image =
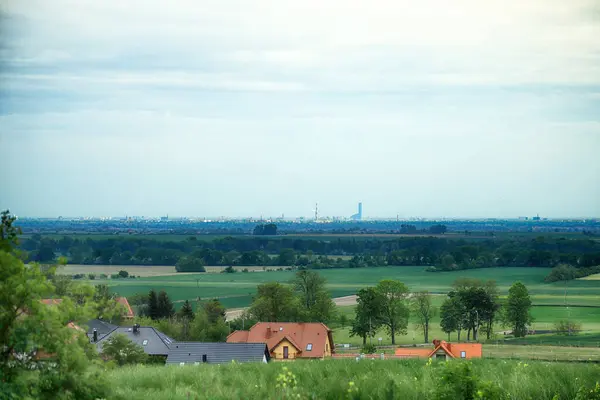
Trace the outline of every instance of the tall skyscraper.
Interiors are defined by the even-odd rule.
[[[362,219],[362,202],[359,202],[358,205],[358,213],[351,216],[351,219],[357,221],[363,220]]]

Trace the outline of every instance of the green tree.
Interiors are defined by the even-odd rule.
[[[178,313],[179,313],[180,318],[190,321],[194,319],[194,313],[191,305],[189,301],[185,299],[185,301]]]
[[[123,278],[127,278],[129,277],[129,273],[128,272],[124,270],[120,270],[118,273],[119,277]]]
[[[207,316],[209,324],[214,324],[220,321],[225,321],[225,308],[222,304],[218,299],[213,299],[203,304],[203,308]]]
[[[504,309],[504,317],[505,321],[512,329],[515,337],[524,337],[527,333],[527,327],[533,320],[530,311],[532,303],[526,286],[520,282],[515,282],[509,290],[508,297]]]
[[[277,260],[277,265],[282,266],[291,266],[295,265],[296,261],[296,253],[293,249],[287,248],[286,249],[282,249],[279,254]]]
[[[431,319],[437,315],[437,308],[432,305],[432,297],[430,293],[425,291],[413,293],[411,300],[411,310],[418,320],[417,326],[423,330],[424,338],[424,343],[429,343],[429,330]]]
[[[95,354],[85,334],[69,327],[69,322],[82,323],[90,317],[90,307],[79,307],[68,297],[63,298],[62,304],[50,306],[43,304],[41,300],[54,295],[54,288],[37,264],[24,265],[11,251],[15,241],[7,231],[7,226],[2,226],[4,234],[0,239],[0,312],[0,396],[4,398],[67,399],[90,399],[111,397],[106,381],[89,367],[94,363]]]
[[[571,265],[563,264],[559,264],[551,270],[549,274],[545,278],[545,282],[568,281],[576,278],[577,273],[577,269]]]
[[[120,366],[128,364],[136,364],[143,363],[147,360],[147,356],[142,346],[132,342],[124,334],[116,334],[109,338],[103,346],[102,351],[103,354],[116,362]]]
[[[367,337],[374,337],[381,324],[381,316],[383,313],[383,304],[384,300],[382,295],[373,287],[360,289],[357,294],[357,305],[355,308],[355,318],[352,322],[352,325],[350,331],[350,336],[360,336],[363,340],[363,346],[365,346],[367,341]]]
[[[440,309],[440,315],[441,319],[440,324],[442,331],[448,334],[448,340],[450,340],[450,333],[454,332],[458,332],[458,341],[460,341],[461,331],[463,327],[463,323],[464,307],[457,296],[451,294],[443,303]]]
[[[168,318],[172,317],[175,313],[173,304],[165,291],[160,291],[158,295],[157,305],[158,307],[158,318]]]
[[[102,284],[94,287],[93,301],[95,305],[96,317],[105,320],[109,321],[112,323],[119,323],[121,320],[125,312],[125,306],[116,301],[116,295],[112,293],[107,285]]]
[[[257,286],[257,293],[250,307],[250,313],[252,317],[260,321],[271,322],[280,322],[297,321],[300,315],[300,305],[292,290],[289,286],[285,286],[277,282],[269,282]]]
[[[176,272],[206,272],[205,265],[203,259],[195,257],[189,256],[180,258],[176,265]]]
[[[325,290],[325,280],[321,275],[314,271],[306,270],[302,270],[297,272],[292,282],[296,291],[298,292],[302,303],[305,308],[309,310],[313,307],[317,300],[317,295],[321,292]]]
[[[407,332],[408,320],[410,312],[407,302],[409,291],[405,284],[399,281],[391,280],[381,280],[375,289],[382,295],[382,305],[381,322],[387,329],[391,337],[392,344],[395,345],[395,340],[396,334],[401,334],[405,335]]]
[[[17,247],[18,243],[18,236],[21,232],[20,228],[14,226],[14,222],[16,221],[16,217],[10,214],[10,210],[6,210],[1,213],[0,224],[0,251],[11,252]]]
[[[153,288],[149,293],[148,296],[148,315],[149,315],[151,319],[155,320],[160,318],[161,316],[159,308],[158,299],[158,297]]]
[[[483,325],[489,333],[491,333],[493,322],[499,309],[498,296],[495,282],[491,281],[484,283],[478,279],[462,278],[456,280],[453,284],[454,290],[451,294],[456,295],[461,303],[464,311],[462,325],[467,331],[467,340],[470,340],[471,332],[473,335],[473,340],[477,340],[479,328]]]
[[[314,271],[306,270],[302,270],[297,272],[292,282],[299,297],[299,301],[303,308],[305,320],[327,323],[332,320],[335,314],[335,305],[325,287],[326,281],[321,275]]]

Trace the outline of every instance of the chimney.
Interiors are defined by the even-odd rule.
[[[434,339],[433,342],[434,347],[438,347],[440,344],[441,343],[440,340],[436,339]]]
[[[207,356],[208,355],[204,354],[202,356],[202,362],[205,363],[207,362]]]
[[[136,323],[136,324],[133,325],[133,333],[135,334],[139,333],[139,331],[140,325]]]
[[[98,341],[98,333],[96,328],[94,328],[93,331],[93,341],[94,343]]]

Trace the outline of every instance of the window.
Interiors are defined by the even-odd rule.
[[[308,343],[306,347],[307,352],[308,351],[311,351],[312,349],[312,345],[313,347],[312,343]]]
[[[148,340],[146,339],[144,340],[143,341],[143,346],[146,346],[148,344]]]
[[[460,357],[462,358],[466,358],[466,351],[461,351],[460,353]]]
[[[288,359],[289,355],[289,350],[288,346],[284,346],[283,349],[283,357],[284,359]]]

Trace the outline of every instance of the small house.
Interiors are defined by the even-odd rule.
[[[130,340],[143,348],[146,354],[153,356],[160,356],[167,357],[169,353],[169,346],[176,341],[152,327],[142,327],[137,324],[129,327],[117,327],[101,337],[97,330],[92,332],[90,341],[95,344],[99,353],[101,353],[103,345],[112,337],[117,334],[123,334]]]
[[[254,362],[265,363],[269,362],[271,357],[268,349],[264,343],[212,343],[190,342],[177,342],[170,345],[170,350],[165,364],[180,365],[197,365],[206,363],[211,364],[224,364],[234,362],[244,363],[249,362]]]
[[[235,331],[227,337],[227,343],[265,343],[269,351],[271,358],[277,360],[292,360],[298,358],[321,358],[330,357],[334,351],[334,345],[332,331],[325,325],[321,323],[296,323],[274,322],[259,322],[253,326],[247,331]]]
[[[482,358],[482,345],[479,343],[449,343],[445,341],[435,340],[433,342],[434,348],[397,348],[394,355],[398,358],[433,358],[446,360],[456,358],[462,358],[466,359],[477,358]]]

